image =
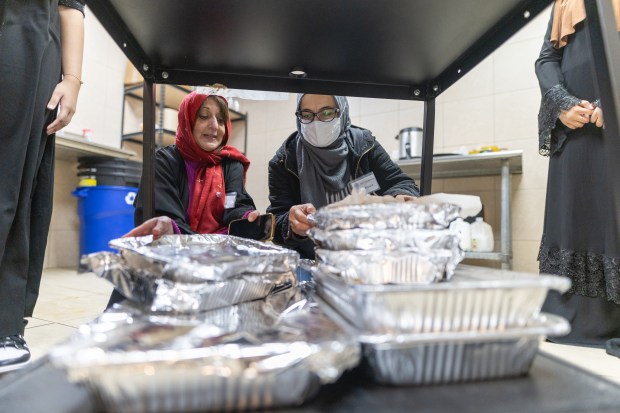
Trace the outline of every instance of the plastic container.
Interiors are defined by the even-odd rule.
[[[111,186],[87,186],[76,188],[71,194],[78,198],[78,214],[80,221],[80,255],[101,251],[114,251],[108,245],[109,241],[120,237],[129,231],[134,227],[134,210],[133,203],[137,192],[135,187]]]
[[[450,224],[449,229],[454,231],[458,234],[459,240],[459,244],[460,248],[464,251],[472,251],[471,238],[471,225],[459,217]]]
[[[487,223],[483,221],[482,217],[477,217],[475,221],[470,225],[471,235],[471,250],[477,252],[489,252],[493,251],[494,245],[494,241],[492,227]]]
[[[125,186],[138,187],[140,183],[142,168],[142,163],[130,160],[100,156],[79,157],[77,177],[82,178],[92,178],[96,180],[97,185],[110,186]]]

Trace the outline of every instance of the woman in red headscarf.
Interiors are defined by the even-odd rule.
[[[143,223],[143,215],[141,190],[136,198],[134,221],[138,226],[126,236],[135,236],[152,235],[156,238],[162,235],[177,233],[226,234],[229,222],[235,219],[246,218],[252,222],[259,214],[252,199],[246,191],[244,186],[246,173],[250,163],[248,159],[234,147],[226,145],[230,135],[231,123],[226,100],[220,96],[201,94],[193,92],[184,98],[179,109],[176,145],[160,148],[155,154],[155,217]]]

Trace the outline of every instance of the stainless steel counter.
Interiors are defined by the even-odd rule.
[[[127,159],[135,155],[133,154],[135,153],[101,144],[90,142],[81,137],[63,136],[56,135],[56,159],[75,161],[82,156],[107,156],[116,158]]]

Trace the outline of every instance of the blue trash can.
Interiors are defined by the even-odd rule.
[[[78,198],[78,213],[80,221],[80,256],[99,251],[113,251],[108,245],[109,241],[122,236],[133,228],[134,209],[133,204],[137,191],[136,187],[112,186],[82,186],[75,189],[71,194]]]

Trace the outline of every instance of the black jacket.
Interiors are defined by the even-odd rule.
[[[276,224],[274,242],[296,250],[300,253],[303,258],[314,258],[314,246],[312,241],[304,237],[299,237],[289,231],[288,213],[292,206],[301,204],[300,185],[296,153],[297,131],[289,136],[269,163],[269,195],[270,205],[266,210],[276,216]],[[381,189],[375,192],[379,195],[397,195],[401,194],[419,196],[419,189],[415,182],[403,172],[391,159],[369,130],[351,126],[350,131],[345,138],[349,147],[349,164],[353,166],[352,171],[354,179],[373,171]]]
[[[184,159],[175,144],[158,149],[155,155],[155,161],[154,168],[155,216],[168,216],[176,222],[182,233],[195,233],[191,229],[186,214],[189,203],[188,179]],[[230,209],[225,209],[222,221],[224,225],[228,225],[232,220],[241,218],[248,211],[256,209],[252,199],[245,189],[243,178],[243,166],[239,161],[223,158],[222,163],[226,193],[237,192],[235,207]],[[135,226],[143,223],[142,198],[140,189],[134,203],[135,208],[134,221]]]

